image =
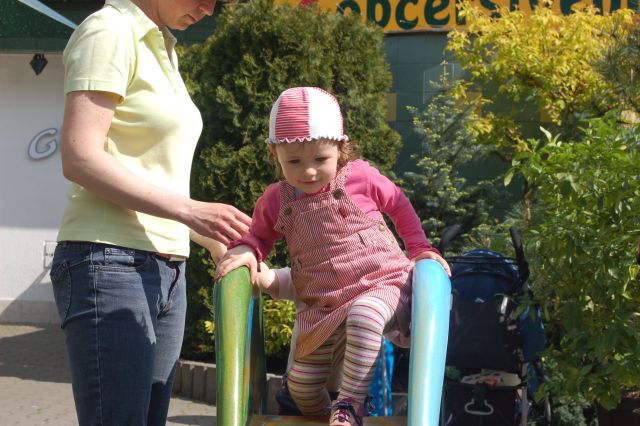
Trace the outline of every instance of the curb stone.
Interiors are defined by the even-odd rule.
[[[179,360],[172,390],[173,394],[184,398],[208,403],[215,404],[216,400],[216,365],[207,363],[183,360]],[[282,387],[282,376],[271,374],[267,374],[267,404],[265,408],[265,414],[278,414],[278,408],[275,398],[275,393]]]
[[[216,400],[216,365],[207,363],[183,360],[179,360],[173,387],[172,392],[173,394],[184,398],[211,404],[215,404]],[[267,374],[267,401],[264,414],[273,415],[278,415],[278,407],[275,397],[276,392],[282,387],[282,375]],[[407,409],[407,393],[392,393],[392,408],[394,415],[406,415]]]

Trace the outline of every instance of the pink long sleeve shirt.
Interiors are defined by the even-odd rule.
[[[421,222],[411,204],[400,188],[384,176],[367,162],[362,160],[351,161],[349,172],[345,184],[345,190],[360,209],[369,217],[376,220],[382,219],[384,213],[391,219],[397,232],[404,243],[405,249],[411,259],[424,252],[431,251],[438,253],[430,244],[421,226]],[[280,209],[280,197],[279,182],[269,186],[258,200],[254,209],[252,224],[248,234],[244,237],[231,243],[230,248],[244,244],[251,246],[255,252],[259,262],[263,260],[271,251],[275,242],[283,236],[275,229]],[[314,194],[301,194],[300,198],[309,196]],[[328,187],[319,192],[327,191]]]

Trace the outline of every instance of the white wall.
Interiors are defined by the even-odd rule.
[[[45,241],[54,241],[65,204],[68,185],[61,172],[59,148],[59,133],[62,121],[63,105],[63,69],[61,55],[46,54],[47,65],[40,75],[36,76],[29,64],[33,54],[0,54],[0,322],[59,322],[54,304],[48,272],[45,263]],[[32,156],[45,158],[33,159],[29,154],[30,142],[42,131],[49,129],[32,147]],[[46,249],[52,251],[54,244],[50,243]],[[46,155],[47,151],[55,149],[54,153]]]

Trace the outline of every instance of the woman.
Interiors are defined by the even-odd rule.
[[[250,218],[232,206],[189,199],[189,179],[192,156],[202,128],[201,116],[188,95],[179,73],[171,29],[182,30],[213,12],[215,0],[107,0],[104,7],[87,18],[72,35],[64,52],[66,98],[62,134],[62,164],[65,177],[73,182],[58,238],[51,274],[55,297],[65,334],[79,425],[165,425],[175,368],[182,341],[186,308],[184,262],[189,253],[189,229],[227,244],[247,233]]]

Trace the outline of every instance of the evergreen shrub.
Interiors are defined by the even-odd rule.
[[[268,123],[271,106],[284,89],[295,86],[315,86],[323,88],[336,96],[342,106],[346,134],[360,143],[362,156],[384,171],[389,171],[395,162],[400,145],[400,136],[386,124],[386,95],[391,85],[391,74],[385,59],[382,30],[373,24],[361,22],[357,17],[320,11],[315,7],[275,6],[272,0],[256,0],[227,6],[218,18],[213,35],[203,43],[185,48],[181,53],[181,71],[194,100],[202,113],[204,128],[193,163],[191,192],[194,198],[229,203],[250,214],[257,198],[274,179],[274,166],[269,161],[264,140],[268,135]],[[204,251],[195,247],[188,266],[189,308],[183,353],[212,349],[210,336],[204,328],[204,321],[211,318],[211,273],[215,268]],[[285,246],[280,243],[268,261],[273,265],[284,266],[288,263]],[[282,341],[289,341],[287,327],[273,328],[266,317],[265,328],[282,331]],[[282,352],[277,343],[272,349]]]
[[[402,185],[422,221],[422,226],[433,244],[438,243],[443,230],[454,225],[460,225],[459,235],[452,240],[449,250],[460,250],[469,237],[469,233],[479,226],[490,222],[489,213],[491,207],[500,195],[504,197],[505,192],[504,187],[496,178],[471,181],[464,177],[462,168],[486,154],[486,147],[476,143],[477,136],[474,132],[471,123],[478,117],[474,108],[458,104],[455,100],[452,91],[456,83],[449,81],[449,75],[444,73],[439,82],[433,84],[438,91],[423,109],[412,107],[408,108],[413,118],[413,126],[421,141],[420,152],[412,156],[416,169],[402,174]]]

